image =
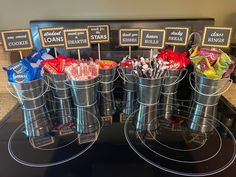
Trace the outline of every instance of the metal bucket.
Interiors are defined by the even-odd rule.
[[[137,96],[140,103],[140,104],[149,105],[156,104],[159,100],[161,91],[161,87],[163,82],[163,78],[151,79],[149,78],[135,77],[136,78],[137,86]]]
[[[151,132],[156,130],[157,128],[157,120],[156,118],[158,114],[158,112],[157,108],[158,108],[157,104],[155,105],[150,106],[146,106],[142,104],[140,104],[138,113],[137,118],[135,123],[136,127],[136,130],[141,132],[144,131],[149,131]]]
[[[191,130],[199,132],[205,133],[213,131],[213,130],[215,126],[215,119],[217,119],[217,106],[208,106],[200,105],[194,102],[193,102],[192,106],[189,111],[190,112],[189,115],[190,119],[188,122],[188,126]]]
[[[208,126],[205,120],[206,118],[210,119],[212,125],[215,123],[214,119],[216,119],[217,115],[216,116],[217,110],[217,105],[219,101],[221,95],[229,89],[233,81],[228,78],[217,80],[211,79],[204,77],[197,73],[191,73],[189,76],[189,82],[193,90],[193,98],[192,105],[190,111],[190,117],[191,121],[188,124],[190,128],[191,129],[195,131],[208,132],[213,131],[212,126]],[[194,75],[195,86],[193,86],[191,77]],[[229,83],[227,87],[227,82]]]
[[[183,69],[179,70],[168,70],[163,80],[162,92],[161,90],[161,92],[165,94],[172,94],[177,92],[179,83],[184,79],[187,73],[187,70],[186,69]],[[185,72],[184,74],[182,73]]]
[[[50,115],[45,105],[44,105],[39,108],[31,110],[28,110],[22,109],[23,113],[25,128],[24,133],[29,137],[42,136],[47,134],[51,131],[52,127],[50,120]]]
[[[116,67],[109,69],[99,69],[99,74],[101,78],[101,83],[104,82],[111,82],[115,79],[116,71]]]
[[[104,92],[112,92],[114,89],[114,83],[112,80],[112,82],[104,84],[105,83],[100,83],[98,89],[99,91]]]
[[[20,100],[28,100],[33,99],[39,97],[44,94],[45,90],[47,90],[47,85],[45,80],[43,79],[45,78],[41,78],[39,79],[24,83],[11,83],[11,84],[14,89],[16,93],[16,95],[10,92],[12,95]]]
[[[220,97],[220,95],[212,96],[207,96],[200,93],[194,92],[193,99],[194,101],[202,105],[209,106],[213,106],[218,104]]]
[[[82,106],[89,106],[97,102],[97,96],[98,84],[100,80],[100,78],[98,77],[95,78],[90,80],[81,81],[73,80],[68,80],[68,84],[70,87],[72,95],[73,100],[75,105]]]
[[[76,109],[76,131],[81,134],[88,134],[93,133],[98,131],[99,127],[99,122],[96,120],[100,120],[99,112],[98,109],[97,104],[94,104],[94,105],[86,107],[81,107],[77,106]]]
[[[113,90],[114,90],[114,83],[117,78],[116,77],[116,67],[109,69],[99,69],[99,73],[101,78],[101,82],[99,84],[99,90],[98,99],[99,111],[101,116],[110,116],[114,114],[115,114],[116,111],[115,102]]]
[[[74,121],[75,114],[74,111],[74,107],[75,109],[72,98],[73,97],[66,99],[54,99],[54,111],[55,117],[58,123],[61,124],[65,124],[70,123]]]
[[[132,114],[136,109],[137,101],[136,95],[137,96],[136,92],[132,91],[129,91],[125,90],[123,95],[123,99],[122,104],[123,102],[123,107],[122,112],[127,115],[128,115]]]
[[[125,68],[119,67],[117,71],[118,71],[120,77],[122,78],[124,86],[124,89],[130,91],[136,91],[137,86],[136,85],[136,80],[134,75],[133,74],[133,69],[131,68]]]
[[[112,91],[106,92],[100,92],[98,95],[98,99],[99,111],[101,116],[110,116],[115,114],[116,112],[116,108],[114,95],[113,90]]]
[[[177,101],[176,94],[162,94],[161,100],[160,103],[162,104],[159,104],[161,109],[160,112],[160,114],[164,119],[171,120],[173,119],[173,116],[171,115],[176,115],[178,111],[178,109],[176,105],[177,105]]]
[[[195,91],[207,96],[211,96],[222,95],[224,92],[228,90],[228,89],[231,85],[231,82],[230,84],[227,84],[231,81],[230,78],[225,78],[217,80],[213,79],[210,79],[202,76],[198,73],[194,72],[195,73],[191,73],[189,77],[189,81],[191,86]],[[194,86],[193,86],[191,77],[194,76]],[[228,85],[228,87],[226,86]]]
[[[46,101],[44,95],[41,96],[32,100],[19,100],[20,103],[23,109],[31,110],[32,109],[37,109],[37,108],[42,106],[46,104]]]
[[[47,78],[48,77],[50,81],[50,85],[49,86],[52,91],[55,98],[60,99],[66,99],[71,97],[71,93],[70,88],[66,83],[67,80],[66,75],[67,74],[62,73],[64,74],[47,74]]]

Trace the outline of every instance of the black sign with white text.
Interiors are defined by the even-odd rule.
[[[157,29],[141,29],[141,36],[140,47],[143,48],[153,48],[162,49],[164,47],[165,37],[165,30]]]
[[[108,42],[110,41],[109,34],[109,26],[107,25],[97,25],[95,26],[88,26],[89,36],[91,44],[92,43],[103,43]]]
[[[43,49],[44,48],[51,47],[64,46],[64,40],[63,31],[63,27],[57,27],[55,28],[43,28],[39,29],[40,37]]]
[[[216,27],[205,27],[204,30],[202,44],[202,46],[216,47],[223,48],[228,48],[230,44],[231,35],[232,31],[232,28]]]
[[[86,48],[90,48],[90,44],[89,40],[88,29],[66,29],[65,31],[64,29],[64,33],[65,45],[66,49],[75,49]]]
[[[166,32],[166,39],[165,43],[171,45],[178,45],[185,46],[187,43],[189,32],[189,28],[177,27],[167,27],[165,28]]]
[[[28,50],[33,49],[33,45],[32,40],[31,33],[29,29],[18,29],[20,30],[16,30],[2,31],[1,34],[2,39],[3,43],[3,46],[5,51],[15,51]]]
[[[119,32],[119,45],[122,46],[139,46],[139,29],[120,29]]]

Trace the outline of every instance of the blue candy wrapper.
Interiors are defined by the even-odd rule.
[[[22,59],[18,62],[9,66],[10,67],[3,67],[3,71],[4,70],[7,72],[8,76],[8,82],[19,83],[27,82],[38,79],[42,77],[42,67],[40,64],[40,62],[46,59],[52,59],[53,57],[47,53],[51,50],[49,49],[41,49],[40,51],[36,52],[33,53],[26,58]]]
[[[27,57],[28,61],[32,63],[36,63],[40,60],[44,60],[42,57],[44,53],[47,53],[51,50],[47,48],[45,49],[41,49],[40,51],[32,53],[32,54]]]

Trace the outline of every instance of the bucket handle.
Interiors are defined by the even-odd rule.
[[[181,72],[175,81],[173,83],[169,84],[163,84],[163,86],[171,86],[177,84],[183,80],[186,76],[188,72],[188,71],[185,67],[184,70],[183,68]],[[182,72],[185,72],[183,76],[182,73]],[[165,77],[164,80],[166,79]]]
[[[89,88],[96,85],[96,84],[100,83],[101,79],[98,75],[99,79],[97,82],[90,84],[89,84],[79,87],[74,86],[76,85],[72,85],[68,83],[69,79],[68,79],[64,81],[66,85],[67,85],[71,88],[82,89]]]
[[[8,81],[8,84],[6,86],[7,91],[14,97],[19,100],[35,100],[35,99],[39,98],[45,94],[48,90],[49,89],[48,84],[49,80],[47,83],[45,80],[45,79],[42,80],[46,83],[46,87],[47,86],[45,90],[40,93],[40,95],[34,98],[29,98],[24,96],[24,98],[22,99],[23,98],[18,98],[20,97],[16,95],[10,90],[9,85],[11,85]]]
[[[103,94],[106,93],[112,93],[115,89],[114,87],[112,90],[108,91],[98,91],[99,94],[100,92],[100,94],[105,100],[111,102],[116,100],[107,99]]]
[[[65,90],[69,88],[63,88],[55,87],[50,84],[50,82],[47,83],[49,88],[51,89],[60,90]],[[46,75],[45,76],[49,81],[54,82],[50,77],[51,76]],[[60,82],[64,82],[67,80],[64,80]]]
[[[205,96],[219,96],[223,94],[228,91],[231,86],[233,82],[233,80],[231,79],[229,79],[229,83],[230,82],[228,86],[223,92],[216,94],[207,94],[201,93],[197,90],[195,89],[192,83],[192,81],[191,77],[193,74],[193,72],[191,72],[189,76],[189,82],[193,90],[198,93]]]
[[[108,82],[104,82],[100,80],[100,82],[101,84],[109,84],[115,82],[121,76],[118,74],[118,76],[116,78],[111,81]],[[119,72],[118,72],[119,73]]]
[[[136,83],[131,81],[126,77],[126,75],[124,73],[123,69],[121,68],[117,68],[117,70],[118,74],[123,81],[130,83]],[[132,70],[133,72],[133,69]],[[132,75],[132,74],[131,73],[131,75]]]
[[[221,91],[223,87],[221,87],[218,89],[213,93],[211,94],[214,95],[220,92],[220,89]],[[210,86],[203,84],[205,87],[210,87]],[[196,84],[195,87],[199,90],[198,86]],[[195,71],[193,74],[196,75]],[[218,81],[220,81],[219,79]]]

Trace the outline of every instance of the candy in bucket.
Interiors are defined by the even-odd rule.
[[[8,76],[9,85],[13,87],[14,93],[7,87],[8,91],[15,97],[16,97],[21,105],[23,113],[25,127],[24,131],[25,135],[33,139],[39,139],[46,136],[50,137],[50,133],[52,126],[50,120],[50,115],[46,114],[42,117],[37,115],[44,115],[41,113],[47,112],[47,108],[45,98],[45,94],[48,90],[48,83],[47,79],[43,77],[42,72],[42,67],[40,66],[40,62],[47,59],[53,57],[45,53],[49,51],[45,49],[38,52],[35,52],[27,57],[12,65],[2,68],[7,72]],[[44,142],[40,142],[39,146],[44,146]],[[37,123],[31,123],[35,121],[37,116]],[[41,120],[44,119],[44,121]],[[50,142],[53,143],[53,141]]]
[[[191,129],[195,131],[208,132],[212,131],[212,129],[208,127],[204,127],[204,119],[210,117],[217,118],[217,105],[219,101],[221,95],[229,89],[232,83],[232,81],[229,77],[235,64],[233,60],[225,53],[220,50],[213,49],[199,48],[197,46],[194,50],[193,48],[190,57],[191,61],[194,66],[195,72],[191,73],[189,77],[189,82],[192,88],[193,92],[193,96],[192,107],[190,110],[190,114],[191,120],[188,124]],[[202,126],[202,128],[196,128],[195,124],[200,123]]]
[[[167,70],[164,77],[163,82],[163,84],[161,94],[161,98],[160,102],[162,103],[161,106],[162,108],[160,114],[164,116],[164,118],[170,121],[174,120],[175,119],[172,115],[177,112],[177,108],[171,105],[176,105],[178,86],[180,82],[184,79],[187,73],[187,71],[186,66],[190,63],[190,59],[187,57],[187,53],[185,52],[182,53],[176,52],[172,50],[166,49],[167,50],[162,50],[157,56],[158,59],[163,61],[164,62],[168,62],[167,66]]]

